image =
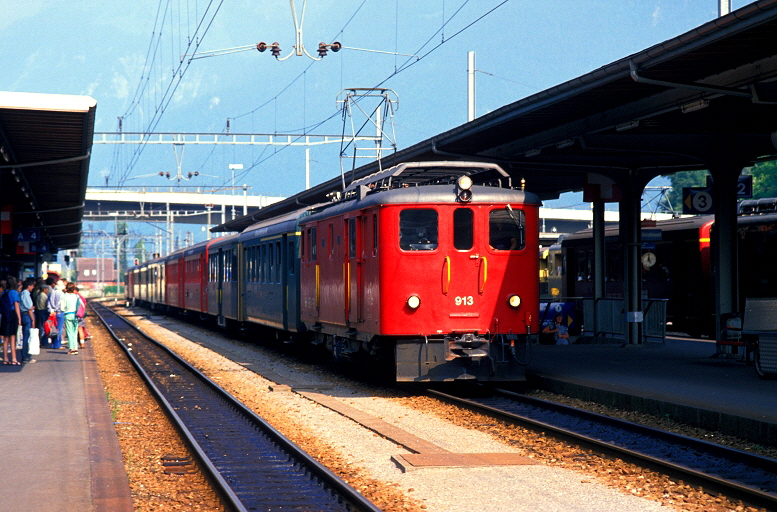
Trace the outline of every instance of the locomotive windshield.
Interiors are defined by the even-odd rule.
[[[491,211],[489,215],[489,243],[492,248],[499,250],[522,250],[525,246],[525,238],[524,234],[525,226],[525,213],[521,210],[510,210],[505,208]]]
[[[400,226],[400,249],[405,250],[413,251],[416,250],[433,250],[437,248],[438,244],[438,215],[436,210],[430,209],[407,209],[400,212],[400,217],[399,222]]]

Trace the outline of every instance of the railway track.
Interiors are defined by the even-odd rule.
[[[633,423],[503,390],[495,390],[494,394],[488,397],[464,398],[437,391],[429,391],[434,396],[457,405],[535,430],[540,430],[575,444],[592,448],[607,455],[614,456],[669,474],[684,481],[697,483],[709,491],[719,493],[772,510],[777,509],[777,460]]]
[[[327,510],[378,511],[374,505],[329,470],[314,460],[272,427],[203,375],[159,344],[148,338],[107,307],[98,303],[91,303],[92,307],[121,346],[174,422],[197,459],[200,466],[220,493],[225,504],[236,510]]]

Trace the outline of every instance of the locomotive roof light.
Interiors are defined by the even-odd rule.
[[[414,310],[418,308],[419,307],[421,302],[419,297],[416,295],[411,295],[407,300],[407,304],[410,308]]]
[[[508,301],[509,306],[513,308],[517,308],[520,306],[521,302],[521,298],[517,295],[513,294],[514,295],[509,296]]]

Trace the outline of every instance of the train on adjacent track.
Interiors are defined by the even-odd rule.
[[[706,215],[658,221],[655,225],[643,226],[642,263],[642,289],[646,298],[667,298],[667,321],[672,323],[671,330],[687,333],[695,337],[703,335],[715,338],[715,296],[712,275],[712,249],[711,240],[714,235],[714,215]],[[739,311],[744,311],[745,299],[773,297],[777,288],[777,266],[772,264],[772,256],[777,250],[777,199],[763,199],[740,202],[738,220],[738,274],[740,305]],[[546,253],[544,266],[548,275],[548,288],[565,297],[592,297],[594,284],[592,278],[594,265],[592,231],[589,229],[567,236]],[[623,260],[617,227],[607,227],[605,231],[605,297],[623,297]]]
[[[153,307],[200,314],[225,326],[257,326],[273,329],[279,339],[320,347],[336,359],[369,364],[389,363],[398,382],[441,382],[461,380],[498,381],[523,381],[527,343],[539,331],[538,197],[512,185],[510,176],[496,164],[463,162],[418,162],[401,164],[350,183],[332,202],[304,208],[255,223],[240,233],[204,242],[131,268],[127,274],[128,299]]]

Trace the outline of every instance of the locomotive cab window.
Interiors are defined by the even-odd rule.
[[[453,234],[454,248],[458,250],[468,250],[473,248],[473,220],[474,214],[472,209],[468,208],[459,208],[454,210],[453,219]]]
[[[499,250],[522,250],[525,246],[525,213],[521,210],[512,210],[505,208],[491,211],[489,215],[489,243],[492,248]]]
[[[437,248],[438,244],[438,214],[436,210],[430,209],[408,209],[400,212],[399,221],[400,232],[399,235],[400,238],[399,243],[402,250],[414,251],[421,250],[433,250]]]

